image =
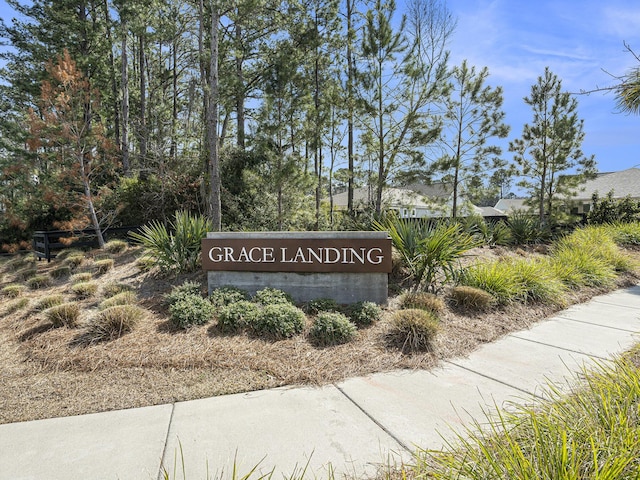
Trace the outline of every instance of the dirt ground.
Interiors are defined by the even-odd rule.
[[[321,348],[310,343],[306,334],[287,340],[273,341],[255,338],[246,334],[230,335],[221,333],[215,323],[178,331],[169,322],[161,296],[187,279],[206,281],[203,272],[177,278],[164,278],[153,272],[141,272],[134,262],[141,253],[133,249],[115,256],[115,267],[104,275],[93,277],[100,286],[96,295],[81,302],[83,310],[81,325],[76,328],[55,328],[35,307],[40,297],[60,293],[68,300],[73,300],[69,279],[55,280],[51,286],[34,290],[27,289],[20,298],[28,298],[28,305],[12,312],[13,300],[0,296],[0,423],[6,423],[160,404],[287,385],[320,385],[339,381],[345,378],[395,369],[430,369],[443,359],[467,355],[483,343],[493,341],[510,332],[525,329],[563,307],[555,305],[517,305],[472,315],[447,306],[434,352],[406,354],[388,342],[389,318],[399,299],[392,296],[381,320],[370,327],[358,330],[356,339],[348,344]],[[82,324],[96,314],[104,287],[115,282],[125,283],[135,288],[141,306],[146,310],[146,316],[134,331],[114,341],[89,344],[77,341],[82,333]],[[504,255],[531,255],[539,252],[499,249],[476,249],[466,262],[482,257],[498,257]],[[600,289],[584,289],[566,296],[566,305],[582,302],[606,290]],[[6,267],[6,260],[0,267],[0,288],[18,281],[18,273]],[[37,262],[38,273],[46,273],[59,266],[60,259],[49,263]],[[626,275],[613,288],[637,284],[638,276]],[[77,271],[96,272],[90,253]]]

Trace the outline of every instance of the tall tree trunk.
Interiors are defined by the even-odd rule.
[[[219,18],[218,7],[214,0],[210,2],[211,8],[210,41],[210,60],[208,85],[210,93],[208,114],[206,119],[208,160],[210,183],[209,206],[209,215],[213,224],[214,231],[221,231],[221,200],[220,196],[221,184],[219,170],[218,143],[218,136],[217,132],[218,124],[218,104],[219,100],[218,83],[218,26]]]
[[[236,79],[237,83],[236,100],[237,132],[237,144],[243,151],[245,148],[245,113],[244,109],[245,97],[245,90],[243,66],[242,34],[242,28],[239,23],[239,14],[236,20],[235,30],[236,52],[235,62],[236,64]]]
[[[90,181],[86,171],[85,156],[85,152],[81,150],[78,153],[78,160],[80,165],[81,177],[90,218],[99,244],[99,248],[103,249],[105,245],[104,239],[97,216],[93,201],[90,185]]]
[[[144,34],[141,32],[139,36],[139,59],[140,93],[140,133],[139,131],[140,139],[140,150],[141,164],[146,165],[147,147],[147,136],[146,113],[146,70],[145,66],[146,62],[145,47]]]
[[[129,140],[128,136],[129,122],[129,88],[128,65],[127,40],[127,31],[126,22],[122,23],[121,59],[122,63],[121,72],[122,106],[122,128],[121,147],[123,168],[125,175],[129,175],[130,169]]]
[[[178,46],[177,37],[173,39],[172,50],[172,91],[173,95],[172,102],[172,114],[171,135],[170,158],[175,161],[177,155],[177,135],[178,113],[178,81],[177,58],[177,52]]]
[[[111,81],[112,99],[112,103],[114,127],[114,136],[120,143],[120,109],[117,82],[117,77],[114,54],[113,51],[114,44],[113,43],[111,31],[111,20],[109,10],[108,0],[104,0],[103,7],[106,25],[106,31],[108,43],[110,48],[109,59],[109,65]]]
[[[347,144],[348,166],[348,183],[347,208],[349,213],[353,213],[354,187],[354,125],[353,86],[355,73],[352,47],[353,41],[353,36],[352,13],[354,0],[346,0],[347,18],[347,64],[348,68],[347,73],[347,119],[348,135]]]

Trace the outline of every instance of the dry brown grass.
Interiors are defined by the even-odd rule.
[[[392,297],[383,318],[370,327],[360,329],[351,343],[324,348],[315,347],[308,339],[306,334],[279,341],[257,339],[246,334],[230,335],[222,333],[215,323],[184,330],[175,329],[169,322],[162,297],[173,286],[188,280],[205,281],[204,273],[169,279],[159,277],[152,272],[141,273],[135,263],[139,251],[132,249],[115,256],[115,266],[96,280],[100,286],[96,295],[79,301],[83,311],[78,328],[52,328],[41,312],[29,306],[8,315],[0,305],[0,423],[4,423],[158,404],[286,385],[332,383],[349,377],[394,369],[432,368],[442,359],[468,354],[482,344],[493,341],[510,332],[526,328],[556,311],[558,307],[541,305],[513,306],[474,315],[448,307],[441,315],[442,320],[434,351],[407,355],[387,344],[391,313],[400,301]],[[126,283],[135,289],[139,304],[147,313],[133,331],[115,340],[97,343],[82,342],[83,324],[91,320],[104,296],[103,286]],[[68,279],[61,278],[53,281],[49,287],[23,293],[35,305],[40,297],[60,294],[68,301],[74,299],[68,288]],[[568,299],[568,304],[583,301],[603,290],[584,290]],[[0,287],[18,281],[11,269],[6,269]],[[50,264],[37,262],[38,273],[45,274],[59,265],[54,261]],[[618,286],[634,284],[637,279],[628,275],[619,281]],[[487,251],[493,257],[501,252]]]

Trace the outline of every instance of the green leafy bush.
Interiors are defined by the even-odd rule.
[[[123,253],[127,250],[128,246],[127,242],[119,239],[115,239],[107,242],[104,248],[108,253],[115,254]]]
[[[309,332],[310,338],[316,343],[320,345],[332,345],[345,343],[349,341],[355,336],[357,329],[355,325],[343,314],[335,312],[323,312],[317,315]]]
[[[99,309],[103,310],[117,305],[134,305],[137,301],[137,297],[135,293],[131,291],[123,291],[112,296],[102,301],[99,306]]]
[[[390,335],[398,345],[400,345],[403,351],[413,352],[424,351],[433,351],[435,344],[435,340],[440,328],[439,326],[440,322],[438,316],[433,312],[425,310],[415,309],[407,309],[405,310],[399,310],[394,313],[391,320],[391,328]]]
[[[485,311],[491,307],[495,303],[495,299],[490,293],[478,288],[467,286],[456,286],[451,291],[451,299],[454,305],[473,311]]]
[[[245,290],[232,286],[222,286],[224,287],[217,288],[212,291],[209,299],[214,306],[221,307],[229,305],[249,299],[249,295]]]
[[[170,305],[169,309],[170,317],[170,321],[176,326],[180,328],[188,328],[195,325],[201,325],[210,321],[213,317],[216,308],[206,299],[199,295],[189,294],[183,293],[180,297],[175,299]]]
[[[36,275],[26,280],[26,285],[31,289],[36,290],[41,288],[51,286],[51,278],[47,275]]]
[[[98,274],[101,275],[106,273],[113,268],[115,263],[114,259],[107,258],[105,259],[98,260],[94,262],[94,265]]]
[[[293,304],[293,300],[291,296],[285,292],[274,288],[267,287],[261,290],[257,291],[252,300],[256,303],[263,305],[290,304]]]
[[[347,309],[350,320],[357,325],[362,326],[370,325],[376,321],[378,321],[382,315],[382,310],[376,303],[368,301],[362,301],[351,304]]]
[[[622,199],[613,199],[614,192],[610,190],[605,197],[601,199],[596,191],[592,196],[592,203],[590,211],[587,214],[587,223],[594,225],[637,222],[640,218],[640,202],[633,200],[628,196]]]
[[[18,284],[11,284],[2,288],[0,291],[4,297],[15,298],[21,295],[25,290],[25,286]]]
[[[51,307],[44,312],[45,318],[51,322],[55,328],[64,326],[69,327],[74,327],[77,325],[80,314],[80,309],[78,304],[74,302],[69,302],[56,305]]]
[[[401,299],[401,307],[404,309],[417,309],[428,310],[440,314],[445,311],[445,303],[441,298],[433,294],[425,292],[406,292]]]
[[[201,297],[202,287],[200,283],[195,281],[185,281],[184,283],[178,286],[173,287],[170,293],[169,293],[164,296],[164,300],[167,305],[171,305],[178,301],[186,297],[196,296]]]
[[[330,298],[318,298],[307,302],[304,306],[304,310],[307,314],[312,315],[316,315],[322,312],[332,312],[339,311],[340,308],[336,301]]]
[[[79,298],[87,298],[91,297],[95,295],[98,289],[98,284],[94,282],[82,282],[71,285],[71,292]]]
[[[59,294],[54,294],[50,295],[44,297],[37,301],[33,308],[37,311],[43,311],[57,305],[61,305],[64,301],[64,297]]]
[[[258,304],[247,300],[241,300],[221,307],[217,314],[218,324],[222,331],[229,332],[236,332],[254,324],[260,312],[261,308]]]
[[[127,333],[131,332],[144,317],[146,313],[145,310],[136,305],[127,304],[112,306],[100,311],[91,321],[86,328],[86,338],[91,341],[107,341],[116,339]]]
[[[206,233],[213,230],[211,222],[201,215],[194,215],[185,211],[177,211],[174,220],[168,227],[157,221],[152,222],[142,227],[140,233],[135,232],[130,234],[133,239],[143,245],[149,254],[149,261],[154,262],[163,272],[175,272],[184,273],[196,270],[200,262],[201,248],[201,240],[206,237]]]
[[[291,304],[284,303],[278,304],[271,304],[264,306],[253,323],[252,328],[258,334],[264,334],[278,338],[289,338],[296,334],[301,333],[304,327],[306,318],[303,311]]]
[[[108,298],[123,292],[129,292],[134,291],[134,287],[128,284],[117,282],[110,282],[102,287],[102,292],[104,297]]]

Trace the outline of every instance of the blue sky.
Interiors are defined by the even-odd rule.
[[[623,47],[625,41],[640,55],[640,0],[448,0],[447,5],[459,22],[450,46],[453,64],[459,64],[465,59],[478,68],[487,66],[490,73],[489,84],[502,86],[504,90],[506,122],[511,125],[510,140],[519,137],[522,132],[522,126],[532,120],[532,110],[522,101],[547,65],[562,81],[563,89],[573,93],[611,85],[616,82],[602,69],[619,76],[639,62]],[[620,170],[640,164],[640,116],[617,113],[613,94],[577,95],[579,117],[584,119],[585,139],[582,150],[588,155],[595,154],[600,172]],[[509,152],[504,152],[505,158],[510,158]]]
[[[624,40],[640,55],[640,0],[447,0],[447,6],[458,20],[458,26],[450,45],[452,64],[459,64],[465,59],[478,68],[487,66],[490,72],[489,83],[502,86],[504,90],[506,119],[511,128],[509,140],[520,136],[524,124],[532,121],[531,109],[522,101],[547,65],[562,81],[564,89],[573,92],[611,85],[614,81],[603,69],[615,75],[623,74],[638,62],[624,48]],[[600,172],[619,170],[640,164],[640,116],[627,115],[615,112],[615,101],[612,94],[577,95],[580,117],[584,119],[586,136],[583,146],[585,154],[595,154]],[[0,0],[0,17],[8,20],[14,15],[4,0]],[[504,141],[504,158],[511,158]]]

